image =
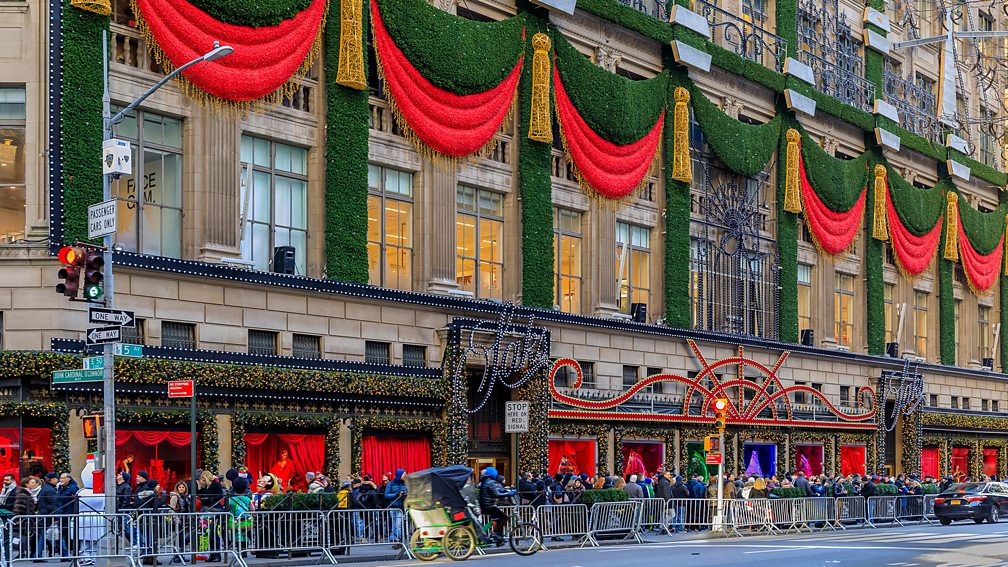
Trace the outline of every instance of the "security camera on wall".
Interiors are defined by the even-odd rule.
[[[574,14],[576,4],[576,0],[532,0],[533,3],[547,8],[551,10],[556,10],[572,15]]]

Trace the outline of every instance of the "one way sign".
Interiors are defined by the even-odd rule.
[[[117,326],[92,328],[87,331],[86,338],[86,344],[93,345],[121,341],[121,327]]]
[[[89,322],[93,324],[108,324],[131,328],[135,327],[135,315],[133,311],[116,310],[112,309],[91,307],[89,310]]]

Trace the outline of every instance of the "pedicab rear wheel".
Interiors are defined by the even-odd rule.
[[[461,525],[450,527],[444,536],[442,548],[445,555],[454,560],[459,561],[467,559],[473,554],[476,546],[476,540],[474,532],[469,526]]]
[[[509,538],[509,544],[512,550],[517,554],[521,556],[529,556],[534,554],[541,548],[541,532],[539,528],[536,524],[529,522],[522,522],[512,526]]]
[[[415,529],[410,538],[409,547],[412,554],[418,559],[424,561],[430,561],[436,559],[440,553],[439,540],[435,539],[430,539],[421,537],[421,529]]]

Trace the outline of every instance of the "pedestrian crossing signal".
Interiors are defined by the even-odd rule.
[[[86,440],[97,440],[99,429],[102,424],[102,415],[98,414],[83,416],[82,420],[83,438]]]

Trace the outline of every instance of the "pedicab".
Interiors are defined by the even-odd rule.
[[[469,558],[477,548],[500,545],[488,536],[492,531],[492,519],[482,519],[477,499],[477,487],[471,482],[473,469],[460,465],[446,467],[432,468],[403,476],[408,495],[404,503],[414,529],[410,537],[409,549],[416,558],[426,561],[434,560],[442,553],[453,560],[463,560]],[[522,522],[513,508],[510,513],[507,540],[512,550],[519,555],[526,556],[536,553],[541,546],[541,534],[537,524],[530,522]]]

